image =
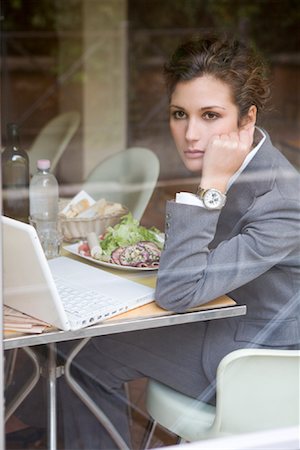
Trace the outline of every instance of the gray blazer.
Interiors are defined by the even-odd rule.
[[[247,305],[247,316],[214,320],[207,323],[207,330],[202,347],[203,366],[209,379],[214,379],[217,366],[223,356],[236,349],[252,346],[256,347],[299,348],[300,338],[299,298],[300,286],[300,205],[299,200],[300,176],[294,168],[272,144],[267,134],[267,139],[249,164],[228,191],[226,206],[220,211],[210,211],[200,207],[168,202],[166,210],[166,243],[161,258],[156,291],[156,301],[165,309],[181,312],[224,294],[230,295],[237,303]]]

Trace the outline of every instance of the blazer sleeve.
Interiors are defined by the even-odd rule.
[[[220,213],[219,211],[211,211],[195,206],[179,204],[172,201],[167,203],[166,214],[166,239],[165,248],[162,252],[155,296],[157,303],[162,307],[171,311],[182,312],[239,288],[262,274],[294,252],[300,235],[299,222],[299,202],[268,193],[258,198],[242,219],[242,224],[239,234],[227,240],[222,241],[215,249],[209,251],[209,244],[214,238]]]

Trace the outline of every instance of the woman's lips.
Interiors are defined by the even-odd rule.
[[[196,159],[203,156],[205,152],[201,150],[197,149],[188,149],[184,151],[184,155],[189,159]]]

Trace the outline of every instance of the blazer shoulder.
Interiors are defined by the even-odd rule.
[[[296,190],[300,188],[300,174],[296,169],[287,159],[278,148],[273,145],[268,134],[264,131],[266,135],[266,139],[265,141],[246,169],[245,174],[250,180],[255,181],[254,185],[256,194],[258,196],[270,191],[274,188],[275,183],[282,194]]]

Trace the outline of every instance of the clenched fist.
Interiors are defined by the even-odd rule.
[[[214,187],[218,189],[222,192],[226,192],[226,187],[228,182],[231,177],[239,168],[252,147],[254,132],[254,126],[227,134],[218,135],[212,136],[209,142],[203,158],[203,166],[201,183],[201,187],[206,189]]]

